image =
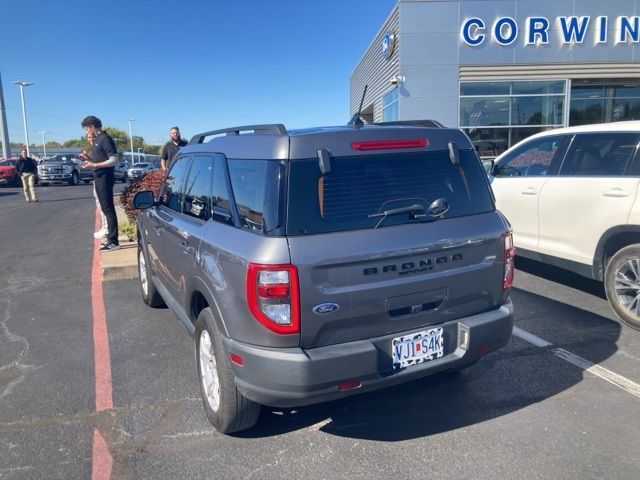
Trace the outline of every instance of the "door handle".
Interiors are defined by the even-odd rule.
[[[525,189],[520,192],[524,195],[537,195],[538,193],[538,192],[535,188],[531,187],[529,187]]]
[[[189,246],[185,243],[187,242],[181,242],[180,245],[181,249],[184,254],[191,254],[195,253],[195,247]]]
[[[159,236],[162,232],[164,229],[161,227],[157,225],[154,225],[154,229],[156,234]]]
[[[621,198],[629,196],[629,192],[623,189],[618,187],[615,187],[607,191],[603,192],[603,196],[617,198]]]

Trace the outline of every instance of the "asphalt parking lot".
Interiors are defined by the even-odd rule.
[[[39,189],[40,204],[25,204],[18,188],[0,188],[0,389],[0,478],[106,478],[96,464],[106,461],[111,478],[200,478],[241,479],[254,478],[361,479],[419,476],[435,478],[578,479],[640,479],[640,333],[617,323],[597,283],[531,262],[520,261],[513,293],[516,331],[509,345],[459,374],[440,375],[385,390],[294,410],[264,409],[257,427],[235,436],[220,435],[208,424],[199,396],[192,339],[167,309],[149,309],[140,301],[136,279],[115,280],[102,283],[110,359],[111,406],[96,410],[95,331],[92,303],[92,269],[94,206],[90,186],[52,186]]]

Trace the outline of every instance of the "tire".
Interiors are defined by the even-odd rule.
[[[633,244],[621,249],[611,258],[606,267],[604,281],[605,292],[609,303],[620,320],[631,328],[640,330],[640,244]]]
[[[160,294],[156,288],[151,277],[150,276],[148,266],[149,265],[147,257],[140,243],[138,243],[137,255],[138,259],[138,276],[141,295],[144,303],[148,306],[154,308],[164,307],[166,305]]]
[[[69,181],[69,185],[74,186],[78,185],[79,181],[79,178],[77,173],[73,171],[71,179]]]
[[[236,387],[230,362],[219,333],[216,327],[216,323],[210,308],[204,308],[198,317],[196,324],[196,330],[195,349],[198,375],[203,403],[207,417],[216,430],[223,434],[227,434],[244,430],[251,428],[257,423],[260,412],[260,405],[244,397]]]
[[[40,185],[44,187],[48,186],[50,184],[47,182],[41,182]]]

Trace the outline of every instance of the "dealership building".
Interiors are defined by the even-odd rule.
[[[358,111],[365,86],[368,86],[361,112],[364,121],[373,122],[433,119],[447,126],[456,126],[465,130],[483,157],[493,157],[520,140],[540,131],[563,126],[640,119],[640,0],[399,0],[371,43],[353,72],[350,81],[350,109],[352,114]]]

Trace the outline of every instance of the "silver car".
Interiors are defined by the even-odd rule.
[[[495,208],[486,176],[470,140],[458,129],[399,126],[336,127],[289,131],[282,125],[261,125],[226,129],[196,135],[174,160],[157,199],[150,191],[137,193],[133,204],[143,212],[138,216],[138,265],[142,299],[152,308],[166,304],[195,338],[197,367],[205,411],[212,424],[224,434],[249,428],[257,422],[261,404],[282,408],[318,403],[397,384],[440,372],[464,368],[510,341],[513,310],[509,295],[514,272],[514,251],[509,223]]]

